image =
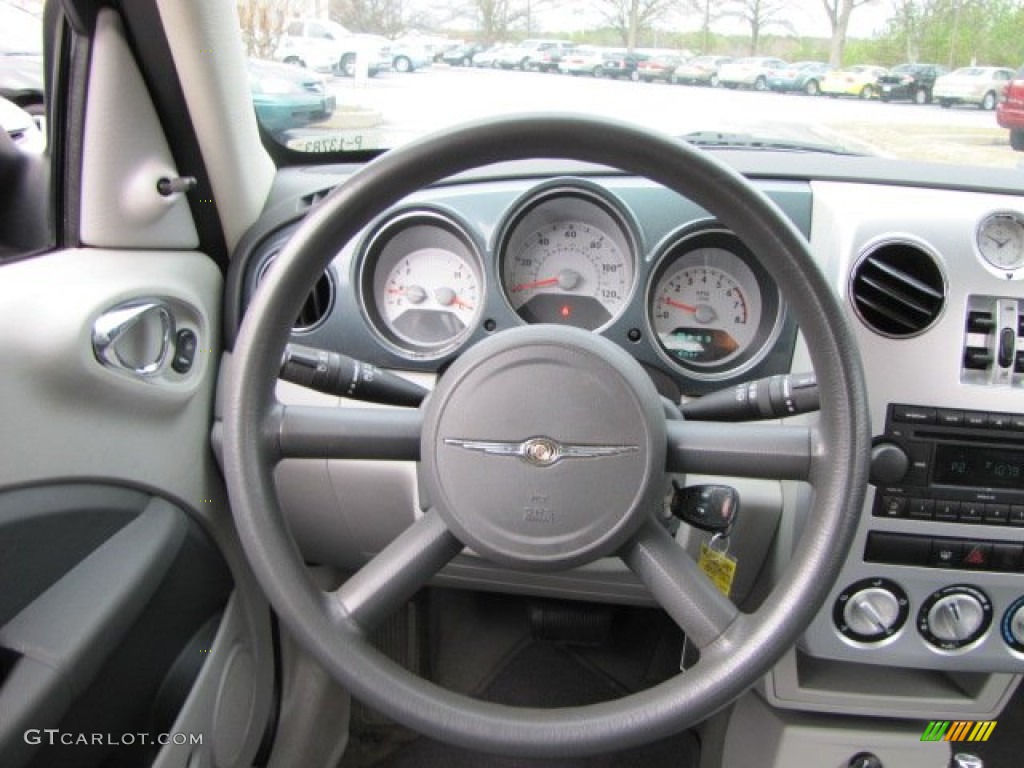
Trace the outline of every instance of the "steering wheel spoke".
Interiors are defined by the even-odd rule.
[[[708,579],[689,555],[660,524],[651,518],[620,553],[620,557],[645,584],[653,597],[687,635],[688,639],[702,650],[715,641],[736,618],[739,611]]]
[[[668,438],[667,469],[671,472],[761,478],[812,481],[820,448],[820,440],[817,432],[807,427],[770,424],[745,424],[687,421],[670,421],[667,425]]]
[[[429,510],[337,589],[327,595],[333,614],[339,619],[353,622],[365,632],[371,629],[392,613],[463,549],[463,545],[449,530],[435,510]]]
[[[279,458],[363,459],[418,461],[420,452],[421,412],[415,409],[353,407],[279,406],[270,415],[266,432],[274,453]]]

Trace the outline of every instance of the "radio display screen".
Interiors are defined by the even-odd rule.
[[[933,475],[934,482],[941,484],[990,488],[1024,489],[1024,451],[1009,450],[986,447],[938,444],[935,448]]]

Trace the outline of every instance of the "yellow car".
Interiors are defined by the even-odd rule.
[[[875,98],[878,94],[877,79],[887,71],[884,67],[869,65],[856,65],[850,67],[830,72],[825,75],[820,84],[821,93],[834,98],[840,96],[853,96],[863,99]]]

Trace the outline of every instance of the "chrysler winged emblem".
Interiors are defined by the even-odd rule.
[[[490,455],[499,456],[517,457],[526,462],[538,466],[550,466],[564,459],[581,459],[606,457],[638,452],[640,446],[632,445],[610,445],[566,444],[547,437],[534,437],[523,441],[493,441],[446,438],[444,444]]]

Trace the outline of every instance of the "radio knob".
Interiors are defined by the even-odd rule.
[[[910,461],[908,455],[900,446],[890,442],[879,442],[871,448],[870,475],[870,482],[877,486],[893,485],[900,482],[906,475],[910,467]]]
[[[848,639],[863,643],[878,643],[892,636],[901,629],[908,617],[909,601],[905,592],[897,583],[885,578],[870,578],[851,584],[838,595],[833,608],[833,620],[839,632]]]
[[[922,606],[919,616],[919,628],[926,640],[942,649],[953,650],[965,647],[982,637],[991,623],[992,604],[984,593],[972,587],[958,585],[943,589],[929,597]]]
[[[1024,605],[1017,608],[1011,616],[1009,630],[1017,644],[1024,645]]]

